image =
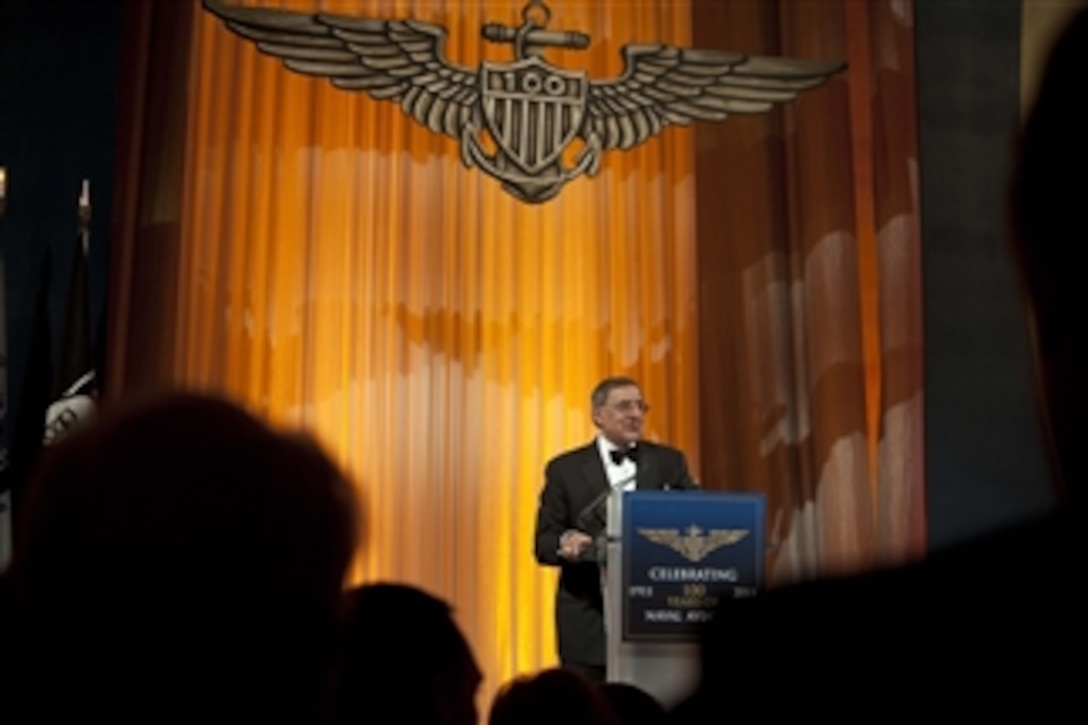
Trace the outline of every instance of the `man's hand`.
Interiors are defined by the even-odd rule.
[[[560,557],[569,561],[578,561],[585,550],[592,544],[593,540],[589,535],[583,532],[571,529],[564,532],[560,538],[560,546],[557,553]]]

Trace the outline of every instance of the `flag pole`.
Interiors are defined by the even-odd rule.
[[[96,410],[95,398],[97,389],[96,375],[90,332],[87,264],[92,206],[89,180],[84,179],[81,184],[77,208],[77,230],[76,247],[69,280],[61,352],[55,372],[51,401],[45,412],[43,443],[47,446],[53,445],[92,419]]]
[[[3,218],[6,206],[7,196],[7,171],[6,167],[0,166],[0,219]]]
[[[0,245],[0,573],[4,572],[10,563],[13,555],[13,503],[8,470],[10,466],[8,440],[8,379],[6,319],[6,271],[3,247]],[[0,165],[0,220],[3,219],[7,198],[7,168]]]
[[[82,252],[85,259],[88,255],[89,251],[89,229],[92,216],[92,208],[90,198],[90,183],[88,179],[83,178],[78,203],[78,228]]]

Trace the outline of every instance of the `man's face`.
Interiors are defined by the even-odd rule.
[[[635,385],[613,388],[609,393],[604,404],[593,409],[593,419],[603,436],[616,445],[622,447],[639,440],[642,435],[645,415],[647,408],[640,389]]]

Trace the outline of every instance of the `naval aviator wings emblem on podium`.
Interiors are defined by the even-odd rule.
[[[555,197],[570,179],[597,173],[603,151],[629,149],[652,138],[670,125],[687,125],[694,121],[722,121],[731,113],[763,113],[823,83],[846,66],[840,62],[754,56],[657,44],[624,46],[625,73],[615,78],[600,80],[551,65],[541,56],[545,48],[587,49],[591,38],[584,33],[548,30],[551,12],[542,0],[530,0],[522,10],[522,23],[516,27],[489,23],[481,29],[485,40],[513,45],[513,63],[484,62],[476,70],[449,62],[445,55],[446,28],[409,19],[369,19],[322,13],[300,13],[273,8],[233,6],[219,0],[203,0],[205,8],[223,20],[230,30],[256,43],[259,51],[280,58],[291,71],[328,78],[337,89],[366,92],[375,99],[397,101],[404,112],[433,132],[447,135],[460,142],[462,162],[497,179],[506,191],[525,203],[542,203]],[[484,133],[490,136],[495,153],[488,153]]]

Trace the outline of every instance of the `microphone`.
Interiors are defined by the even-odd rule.
[[[612,493],[614,489],[611,486],[603,491],[597,496],[580,512],[576,518],[576,524],[579,529],[588,532],[588,525],[591,517],[599,514],[599,509],[607,500]]]

